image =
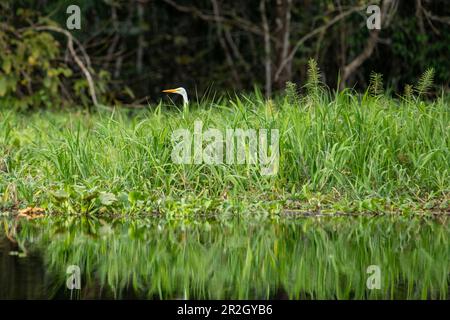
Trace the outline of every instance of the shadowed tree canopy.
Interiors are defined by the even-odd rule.
[[[66,30],[67,8],[74,1],[62,0],[5,0],[0,5],[0,96],[16,101],[20,108],[47,104],[46,96],[58,96],[61,101],[74,100],[86,105],[98,99],[102,102],[130,104],[157,100],[162,88],[183,86],[202,95],[209,90],[218,91],[252,90],[255,85],[264,88],[267,97],[284,88],[287,81],[296,82],[301,86],[306,77],[307,62],[311,57],[317,61],[327,85],[335,89],[341,79],[341,88],[347,86],[361,89],[366,87],[372,71],[382,74],[389,88],[401,91],[427,68],[433,67],[436,71],[436,83],[447,88],[450,77],[450,7],[447,0],[391,0],[375,1],[319,0],[315,1],[285,0],[252,0],[246,1],[202,0],[198,1],[178,0],[130,0],[76,1],[81,10],[81,30]],[[377,4],[381,8],[382,30],[368,30],[365,23],[369,15],[366,11],[369,4]]]

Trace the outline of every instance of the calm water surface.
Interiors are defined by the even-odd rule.
[[[362,217],[326,217],[259,219],[189,219],[167,220],[156,218],[124,219],[73,217],[51,217],[31,221],[2,218],[0,236],[0,299],[101,299],[105,298],[132,299],[235,298],[292,299],[449,299],[450,252],[449,247],[450,224],[448,218]],[[67,290],[67,268],[72,264],[80,267],[81,290]],[[379,267],[381,289],[368,290],[366,283],[369,276],[367,268],[372,265]]]

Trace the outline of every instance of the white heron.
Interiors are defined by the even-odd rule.
[[[162,92],[167,93],[173,93],[181,95],[183,98],[183,106],[185,110],[188,107],[189,101],[188,97],[187,92],[183,87],[179,87],[179,88],[163,90]]]

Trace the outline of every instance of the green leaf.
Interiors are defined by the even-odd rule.
[[[57,200],[61,201],[69,198],[69,194],[63,190],[58,190],[56,191],[51,193]]]
[[[6,95],[7,89],[7,79],[5,77],[1,77],[0,80],[0,97],[2,97]]]
[[[143,195],[140,192],[136,191],[131,191],[128,196],[128,198],[131,203],[135,203],[139,200],[141,200],[143,199]]]
[[[117,201],[117,199],[115,195],[111,193],[104,192],[100,192],[99,199],[102,205],[109,206],[113,204],[113,203]]]
[[[9,74],[11,72],[12,62],[11,64],[11,60],[12,59],[6,58],[5,59],[3,62],[2,68],[6,74]]]
[[[118,200],[121,204],[125,206],[129,206],[129,201],[128,194],[123,192],[122,192],[117,196]]]

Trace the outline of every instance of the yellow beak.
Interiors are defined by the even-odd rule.
[[[177,89],[166,89],[168,90],[164,90],[161,92],[168,93],[176,93],[177,91]]]

